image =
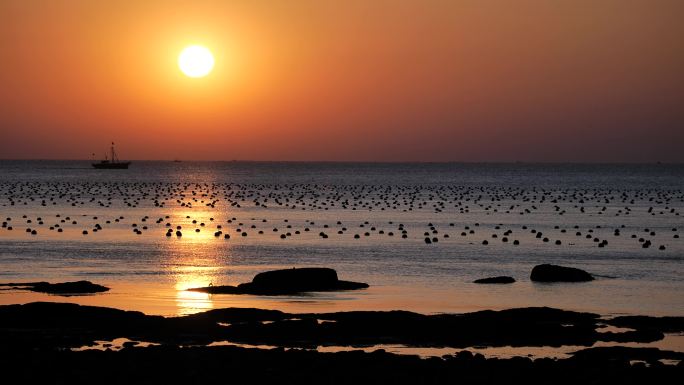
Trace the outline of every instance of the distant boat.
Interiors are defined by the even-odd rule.
[[[127,169],[132,162],[121,162],[118,158],[114,149],[114,142],[112,142],[111,149],[111,154],[109,160],[105,154],[105,159],[97,163],[92,163],[92,166],[97,169]]]

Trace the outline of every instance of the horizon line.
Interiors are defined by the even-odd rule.
[[[127,159],[124,161],[139,162],[170,162],[168,163],[181,162],[232,163],[359,163],[382,164],[485,164],[570,164],[597,165],[684,165],[684,161],[582,161],[574,160],[568,161],[512,160],[487,160],[479,161],[457,160],[439,160],[435,161],[427,160],[268,160],[234,159],[229,160],[219,159],[212,160],[206,159]],[[39,161],[92,162],[97,160],[88,159],[22,158],[0,158],[0,161]]]

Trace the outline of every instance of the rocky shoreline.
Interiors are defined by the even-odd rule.
[[[405,311],[291,314],[273,310],[238,308],[218,309],[187,316],[166,318],[138,312],[63,303],[38,303],[0,306],[0,346],[3,362],[10,373],[30,382],[49,379],[46,383],[79,383],[78,379],[97,378],[112,370],[119,372],[104,382],[127,376],[127,383],[167,383],[196,382],[196,378],[218,380],[230,377],[240,383],[274,383],[281,379],[305,383],[351,383],[368,382],[425,383],[458,380],[462,383],[477,383],[508,380],[517,376],[529,383],[574,383],[591,379],[591,383],[636,383],[674,375],[682,378],[684,353],[647,348],[609,347],[590,347],[598,341],[649,342],[661,340],[665,333],[684,333],[684,317],[627,316],[603,318],[596,314],[575,312],[549,308],[527,308],[459,314],[424,315]],[[516,357],[509,359],[486,358],[466,350],[475,346],[558,346],[575,345],[587,347],[565,359]],[[391,343],[425,347],[454,347],[455,354],[432,358],[397,355],[382,351],[323,353],[308,349],[320,346],[363,346]],[[121,337],[160,344],[144,348],[129,346],[119,351],[75,351],[71,349]],[[227,346],[206,347],[216,341],[279,346],[274,349],[253,349]],[[174,368],[185,368],[171,378],[163,372],[171,362]],[[605,325],[621,328],[619,332],[601,332]],[[50,377],[33,369],[50,367]],[[680,363],[664,366],[662,359]],[[67,362],[79,362],[77,368]]]
[[[252,349],[233,347],[194,347],[155,346],[144,348],[125,348],[120,351],[33,351],[23,350],[3,355],[5,378],[26,384],[36,383],[49,384],[196,384],[203,383],[224,384],[429,384],[444,383],[475,384],[505,383],[524,384],[659,384],[678,382],[684,373],[684,367],[660,364],[655,353],[646,349],[611,349],[594,348],[568,359],[560,360],[519,357],[508,359],[485,358],[481,355],[464,351],[453,355],[423,359],[417,356],[402,356],[380,351],[365,353],[360,351],[328,353],[297,349]],[[634,359],[650,362],[650,364],[634,363]]]

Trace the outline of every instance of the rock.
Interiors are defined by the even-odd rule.
[[[369,284],[363,283],[339,280],[335,269],[325,268],[293,268],[263,272],[256,275],[251,282],[239,284],[237,287],[233,286],[213,286],[188,289],[191,291],[197,291],[215,294],[246,294],[269,295],[279,295],[318,291],[328,291],[353,290],[367,288]]]
[[[45,282],[10,283],[0,284],[0,286],[10,286],[14,289],[21,290],[27,290],[51,294],[62,295],[74,295],[98,293],[109,291],[110,289],[104,286],[93,283],[89,281],[77,281],[73,282],[53,283]]]
[[[473,313],[426,315],[404,311],[350,311],[331,313],[284,313],[279,311],[242,308],[217,309],[185,316],[173,317],[150,316],[142,313],[106,308],[54,302],[0,306],[0,340],[5,353],[4,358],[31,351],[58,352],[65,348],[92,345],[96,340],[107,341],[117,338],[163,344],[158,348],[151,348],[158,353],[172,347],[186,345],[189,349],[216,341],[298,348],[308,348],[318,346],[366,346],[393,344],[411,346],[464,349],[476,346],[489,347],[522,346],[577,346],[592,347],[599,341],[617,341],[616,334],[620,334],[620,342],[644,342],[649,334],[651,341],[662,338],[662,331],[653,328],[666,327],[670,330],[682,330],[682,317],[664,319],[648,317],[625,319],[638,328],[635,333],[602,333],[598,327],[605,322],[598,314],[572,312],[549,308],[527,308],[496,311],[486,310]],[[465,352],[463,357],[469,365],[485,359],[478,353],[469,358]],[[673,357],[641,356],[633,359],[678,359]],[[614,354],[605,355],[605,359],[619,358],[621,354],[613,349]],[[590,360],[605,354],[580,354]],[[235,347],[213,348],[216,352],[235,349]],[[145,351],[143,349],[129,349],[129,353]],[[269,349],[247,349],[266,353]],[[69,355],[69,362],[73,362],[75,355]],[[635,383],[669,383],[660,381]]]
[[[651,330],[656,330],[665,333],[684,333],[684,317],[676,317],[672,316],[658,317],[636,316],[618,316],[605,321],[607,324],[618,327],[625,328]]]
[[[74,282],[68,282],[51,284],[47,282],[41,282],[31,288],[32,291],[54,294],[86,294],[104,292],[111,290],[104,286],[87,281],[76,281]]]
[[[549,264],[542,264],[534,267],[531,273],[530,280],[537,282],[582,282],[594,280],[594,277],[586,271],[580,269],[555,265]]]
[[[473,283],[482,284],[507,284],[514,283],[515,279],[511,277],[507,276],[499,276],[495,277],[491,277],[474,280]]]
[[[661,359],[666,359],[680,361],[684,359],[684,353],[675,351],[661,350],[657,348],[649,347],[603,346],[605,347],[593,347],[580,350],[572,353],[572,361],[587,361],[600,362],[611,361],[615,362],[620,361],[624,361],[641,360],[651,362],[655,362]]]

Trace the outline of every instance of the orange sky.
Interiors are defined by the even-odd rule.
[[[3,0],[0,4],[0,158],[85,159],[93,152],[101,153],[113,139],[123,159],[447,161],[684,161],[684,4],[681,0],[605,1],[600,0],[514,1],[505,0],[337,1],[129,1]],[[188,44],[202,44],[213,51],[217,63],[211,75],[197,80],[183,76],[176,64],[178,53]]]

